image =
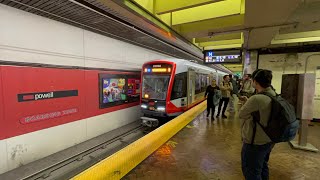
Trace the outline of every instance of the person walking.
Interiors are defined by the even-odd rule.
[[[207,118],[209,117],[210,113],[211,110],[211,118],[214,119],[215,110],[214,97],[219,89],[221,89],[217,86],[215,78],[214,81],[213,79],[211,85],[208,86],[205,93],[205,98],[207,98]]]
[[[225,75],[223,78],[223,82],[220,83],[220,88],[222,96],[222,97],[219,103],[218,112],[217,117],[219,117],[221,112],[222,105],[223,105],[222,114],[222,118],[227,118],[227,115],[226,117],[225,112],[227,108],[231,95],[231,91],[233,90],[232,84],[229,82],[229,78],[230,79],[228,75]]]

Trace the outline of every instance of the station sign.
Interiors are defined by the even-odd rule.
[[[242,62],[242,51],[239,49],[235,49],[237,50],[205,50],[204,53],[204,63],[207,64],[223,64],[228,63],[237,64],[241,64]]]

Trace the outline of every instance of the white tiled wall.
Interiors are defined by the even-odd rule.
[[[140,111],[139,106],[135,106],[137,107],[133,107],[106,114],[93,117],[87,119],[87,138],[90,139],[104,133],[120,127],[134,121],[138,119],[140,115],[139,113]]]
[[[7,140],[0,140],[0,174],[6,171],[7,171],[8,167],[7,162]]]
[[[56,52],[56,53],[83,56],[83,30],[72,26],[68,26],[61,23],[22,11],[15,9],[5,5],[0,5],[0,41],[1,45],[4,45],[41,51]]]
[[[281,89],[282,77],[283,74],[301,74],[305,73],[306,61],[308,59],[307,69],[307,73],[316,73],[316,70],[319,65],[320,67],[320,53],[314,52],[310,52],[312,53],[298,53],[297,55],[291,54],[292,55],[284,54],[264,55],[260,55],[259,60],[259,68],[264,69],[268,69],[273,71],[273,79],[272,84],[277,91],[277,93],[281,93]],[[320,108],[316,108],[320,106],[320,100],[315,99],[314,104],[314,118],[320,118]],[[315,95],[316,94],[320,94],[320,89],[316,89]]]
[[[56,152],[87,140],[86,135],[86,121],[77,121],[74,122],[55,127],[42,130],[22,135],[7,139],[7,153],[8,165],[9,169],[17,167],[21,165],[26,164],[43,157],[47,156]]]

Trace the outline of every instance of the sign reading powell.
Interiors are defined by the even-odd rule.
[[[60,98],[74,96],[78,96],[78,90],[69,90],[65,91],[58,91],[42,92],[28,93],[22,94],[18,94],[18,102],[33,101],[44,100],[49,99]]]

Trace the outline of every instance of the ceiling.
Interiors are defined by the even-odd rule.
[[[236,48],[255,49],[286,46],[312,44],[320,42],[320,0],[268,0],[266,1],[260,0],[175,0],[121,0],[130,7],[138,7],[162,22],[165,26],[169,27],[203,50],[214,49],[223,49]],[[242,65],[224,65],[233,72],[242,71]]]
[[[239,48],[250,50],[279,47],[298,46],[313,44],[320,44],[320,0],[110,0],[47,0],[43,1],[37,0],[0,0],[0,3],[39,15],[70,24],[108,36],[125,41],[175,57],[192,60],[203,64],[203,50]],[[241,64],[229,64],[224,66],[218,65],[221,70],[237,72],[241,72],[243,68]],[[54,8],[50,8],[54,4]]]

